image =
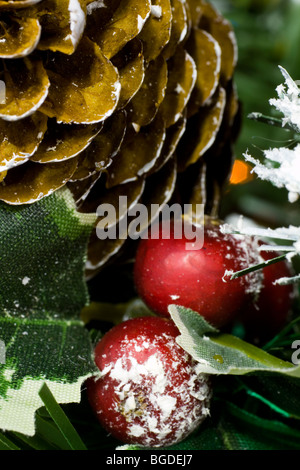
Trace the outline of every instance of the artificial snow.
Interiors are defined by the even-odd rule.
[[[290,124],[297,132],[300,132],[300,90],[297,84],[292,79],[288,73],[283,67],[279,66],[280,69],[285,79],[285,85],[282,84],[278,86],[276,90],[278,95],[278,99],[273,98],[268,102],[284,115],[282,122],[283,122],[283,128],[286,124]]]
[[[259,178],[270,182],[275,186],[279,188],[286,188],[288,194],[289,202],[294,203],[299,199],[300,193],[300,144],[298,143],[294,148],[280,147],[267,150],[264,151],[265,160],[262,162],[254,158],[246,152],[244,155],[246,161],[251,162],[254,166],[252,171],[256,173]],[[298,86],[283,67],[279,67],[285,79],[285,83],[278,86],[276,90],[278,95],[277,99],[274,98],[269,100],[270,104],[283,114],[282,121],[282,126],[292,128],[295,132],[300,133],[300,90]]]
[[[149,343],[146,337],[141,336],[136,339],[124,339],[119,348],[125,353],[115,361],[106,366],[101,375],[115,382],[115,393],[118,398],[114,406],[117,413],[121,412],[126,418],[128,433],[134,439],[142,436],[146,445],[153,445],[153,435],[155,435],[155,440],[167,444],[176,438],[180,440],[199,425],[208,414],[208,406],[211,392],[205,375],[200,376],[197,370],[197,364],[186,364],[182,371],[182,351],[172,337],[165,335],[164,340],[165,347],[169,350],[176,367],[170,368],[159,352],[154,350],[142,363],[130,354],[127,355],[127,346],[138,352],[144,344],[146,352],[149,348]],[[159,344],[154,341],[151,346],[159,350]],[[186,373],[190,380],[184,379]]]
[[[260,161],[254,158],[246,152],[244,155],[246,161],[250,162],[254,165],[252,170],[260,179],[271,182],[275,187],[287,189],[288,195],[288,201],[293,204],[299,200],[300,194],[300,144],[295,139],[293,148],[282,147],[270,149],[264,151],[264,161]],[[235,227],[224,224],[222,228],[223,233],[235,233],[263,238],[271,238],[277,240],[278,244],[274,245],[264,245],[260,247],[260,251],[275,251],[284,253],[287,261],[291,262],[293,257],[300,254],[300,227],[291,226],[287,227],[281,227],[274,229],[269,228],[248,226],[249,227],[241,226]],[[300,89],[298,85],[283,67],[279,66],[285,81],[276,88],[278,98],[269,99],[270,104],[283,114],[282,121],[282,126],[287,128],[300,135]],[[281,278],[275,281],[275,284],[285,285],[299,282],[300,275]],[[279,243],[284,240],[287,244]]]
[[[269,181],[275,186],[279,188],[287,188],[289,200],[292,203],[298,200],[300,193],[300,143],[293,150],[285,147],[270,149],[264,151],[264,155],[267,161],[263,163],[252,157],[247,152],[244,156],[246,160],[254,164],[253,170],[260,179]]]
[[[84,13],[78,0],[70,0],[68,9],[70,13],[70,27],[71,33],[65,39],[70,39],[74,47],[76,47],[83,33],[85,27],[86,21],[85,13]]]
[[[30,282],[30,278],[26,276],[22,279],[22,284],[25,286],[26,285]]]
[[[92,14],[94,10],[101,8],[107,8],[103,0],[96,0],[87,5],[87,15],[88,15]]]
[[[159,19],[160,17],[161,19],[162,13],[162,7],[158,5],[152,5],[151,8],[151,12],[152,16]]]

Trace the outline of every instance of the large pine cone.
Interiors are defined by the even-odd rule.
[[[95,211],[100,203],[111,202],[117,206],[119,195],[127,195],[129,206],[138,201],[161,206],[172,199],[184,203],[204,201],[207,213],[213,213],[217,208],[221,189],[228,176],[232,162],[232,143],[235,137],[238,112],[238,101],[232,81],[236,60],[236,44],[231,25],[209,3],[198,0],[0,0],[1,35],[0,52],[2,59],[0,79],[5,86],[5,99],[0,100],[0,127],[1,137],[0,168],[1,174],[0,199],[10,204],[28,204],[41,199],[66,184],[73,193],[80,210],[84,212]],[[88,271],[91,275],[96,272],[118,251],[125,240],[99,240],[93,235],[90,245]]]

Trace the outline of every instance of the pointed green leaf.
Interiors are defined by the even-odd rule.
[[[251,372],[275,372],[291,376],[300,378],[300,366],[280,359],[253,345],[242,340],[236,336],[220,332],[209,324],[206,321],[201,315],[189,309],[180,306],[172,305],[169,308],[170,315],[180,331],[180,335],[177,339],[179,344],[198,362],[202,372],[212,374],[221,374],[242,375]]]
[[[78,434],[62,409],[58,404],[50,390],[46,384],[43,384],[40,390],[39,394],[49,413],[55,423],[60,430],[69,445],[70,449],[75,450],[86,450],[86,447]]]

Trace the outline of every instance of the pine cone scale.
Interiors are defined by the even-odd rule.
[[[204,193],[211,208],[228,174],[235,121],[238,114],[238,98],[233,91],[232,83],[237,57],[236,44],[232,27],[209,2],[198,0],[32,0],[0,1],[1,25],[12,28],[2,33],[3,40],[0,46],[2,65],[0,79],[5,83],[5,99],[0,104],[0,133],[2,137],[0,169],[0,199],[10,204],[31,204],[65,185],[69,187],[81,211],[95,211],[96,202],[112,201],[116,205],[119,195],[128,195],[131,202],[144,201],[145,205],[157,204],[158,209],[173,198],[188,204],[189,198],[203,200]],[[123,240],[99,240],[95,234],[91,237],[89,274],[95,273],[128,246]],[[122,213],[117,211],[117,225]]]

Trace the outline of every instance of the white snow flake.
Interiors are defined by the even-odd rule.
[[[254,164],[253,170],[259,178],[270,182],[275,186],[279,188],[286,188],[288,194],[289,202],[293,203],[299,199],[300,193],[300,142],[293,148],[289,148],[283,147],[270,149],[264,151],[265,160],[262,162],[254,158],[246,152],[244,156],[246,160]],[[282,121],[282,126],[292,128],[296,133],[300,134],[300,90],[297,84],[283,67],[279,67],[285,79],[285,83],[278,86],[276,90],[278,95],[278,99],[270,99],[270,104],[283,114]]]

